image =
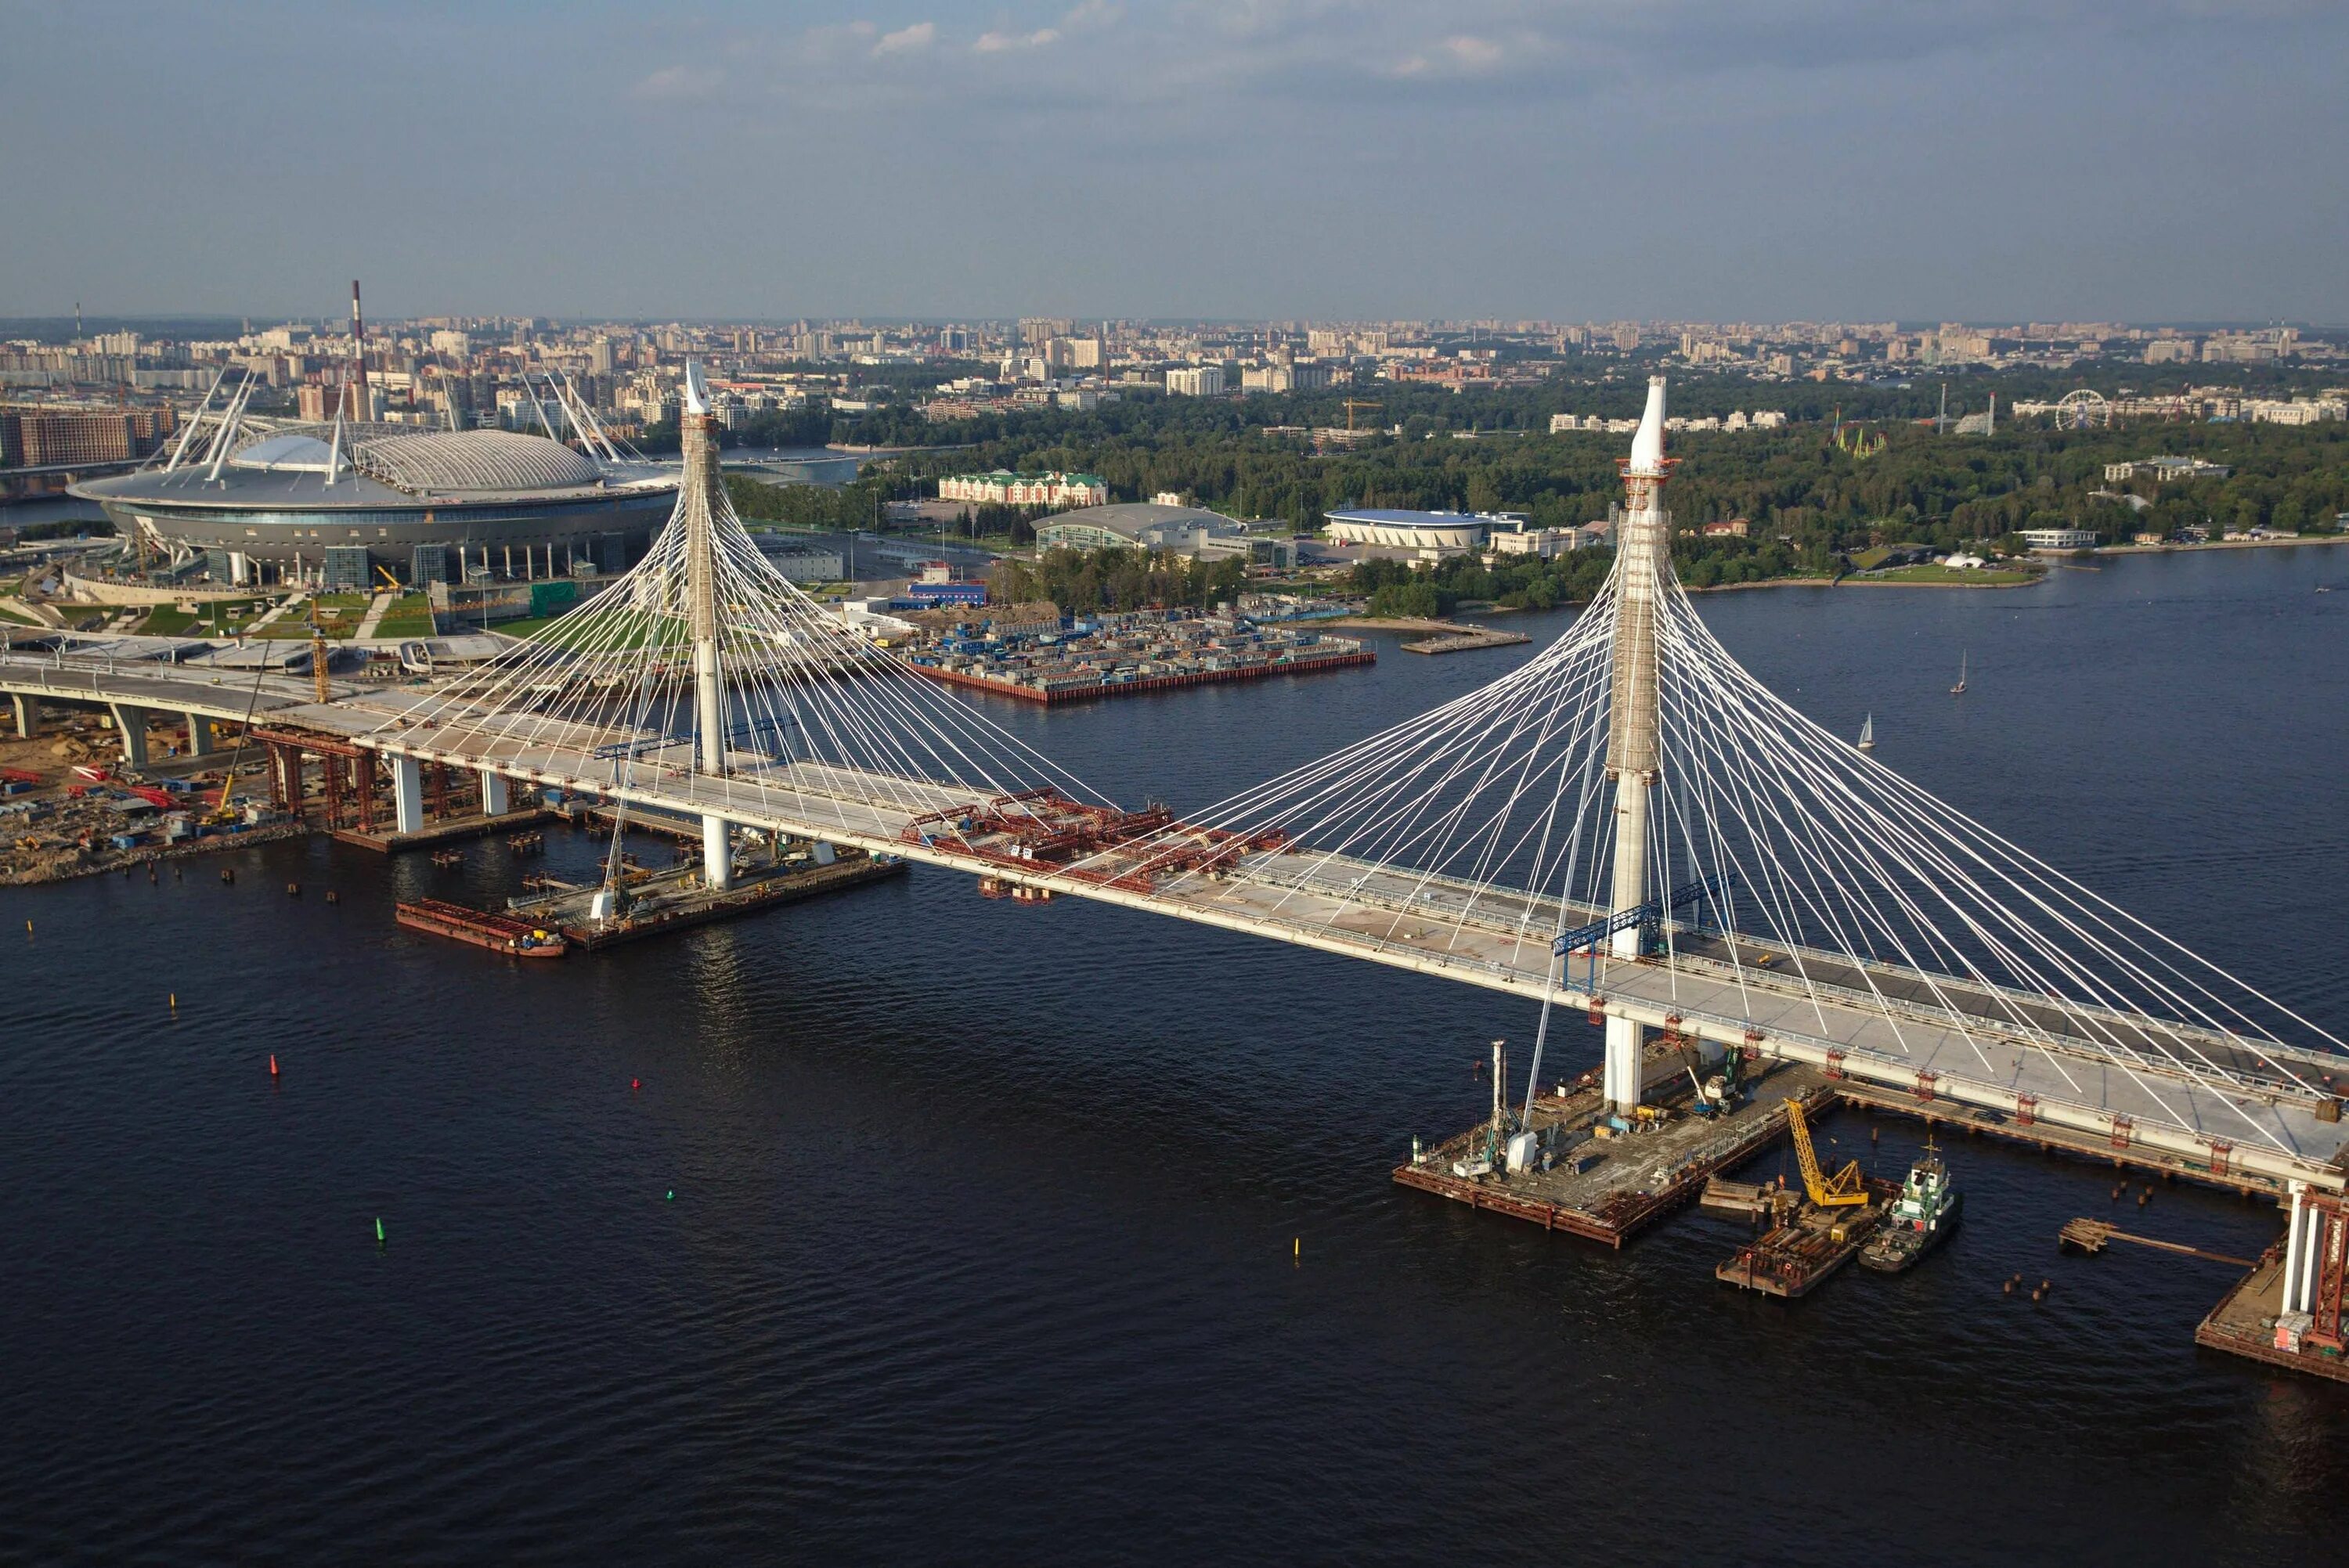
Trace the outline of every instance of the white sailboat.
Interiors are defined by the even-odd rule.
[[[1864,753],[1873,751],[1875,745],[1873,737],[1872,712],[1864,718],[1863,726],[1857,742],[1857,749]]]

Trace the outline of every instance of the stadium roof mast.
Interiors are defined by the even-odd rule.
[[[367,390],[367,384],[359,280],[354,279],[352,283],[351,320],[357,392],[354,418],[363,420],[370,418]]]

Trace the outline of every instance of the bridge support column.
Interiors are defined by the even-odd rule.
[[[216,749],[216,740],[213,721],[192,712],[183,716],[189,739],[188,755],[197,757],[209,755]]]
[[[1642,1102],[1644,1027],[1635,1020],[1610,1015],[1607,1017],[1602,1090],[1609,1108],[1623,1111]]]
[[[389,757],[392,774],[396,831],[403,834],[418,832],[424,827],[422,763],[415,757],[395,754]]]
[[[726,891],[732,886],[732,860],[728,823],[723,818],[705,814],[702,819],[704,872],[705,884],[712,891]]]
[[[38,731],[40,707],[37,697],[16,693],[12,697],[16,732],[19,739],[26,740],[35,738]]]
[[[111,704],[109,710],[119,736],[124,765],[133,770],[144,769],[149,764],[146,710],[119,704]]]
[[[2307,1212],[2305,1183],[2292,1181],[2290,1184],[2291,1201],[2287,1214],[2282,1279],[2283,1286],[2280,1312],[2289,1313],[2296,1309],[2299,1279],[2303,1253],[2302,1236]]]
[[[480,774],[481,810],[484,815],[494,816],[505,814],[511,808],[509,781],[504,776],[484,769]]]

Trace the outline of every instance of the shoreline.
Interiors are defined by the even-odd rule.
[[[2079,552],[2048,552],[2048,555],[2059,558],[2084,556],[2107,557],[2302,546],[2349,544],[2349,533],[2307,534],[2286,538],[2208,542],[2198,543],[2137,544],[2101,546]]]
[[[1837,582],[1830,586],[1863,586],[1917,589],[1943,588],[1969,591],[1992,591],[2027,588],[2039,585],[2047,580],[2048,573],[2033,573],[2021,581],[1982,581],[1979,582],[1901,580],[1855,575]]]
[[[259,826],[235,834],[217,834],[187,840],[179,844],[154,844],[126,851],[112,851],[33,874],[14,871],[0,872],[0,887],[27,887],[49,885],[116,872],[129,872],[140,865],[188,860],[209,854],[306,835],[315,830],[298,820]]]

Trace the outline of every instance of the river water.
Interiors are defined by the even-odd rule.
[[[110,1562],[1424,1561],[1485,1555],[1619,1563],[2336,1562],[2349,1511],[2349,1389],[2197,1350],[2190,1334],[2234,1272],[2141,1251],[2062,1259],[2052,1238],[2066,1217],[2113,1212],[2111,1173],[1973,1140],[1951,1150],[1968,1218],[1951,1244],[1909,1276],[1847,1275],[1795,1305],[1725,1291],[1710,1275],[1744,1231],[1691,1212],[1616,1254],[1392,1186],[1412,1139],[1470,1124],[1486,1092],[1469,1066],[1489,1038],[1529,1034],[1530,1006],[1439,982],[1071,901],[1029,909],[938,872],[634,949],[528,968],[394,927],[396,894],[499,895],[528,865],[485,843],[459,872],[311,841],[165,871],[0,894],[7,1011],[0,1068],[0,1558]],[[2349,552],[2308,548],[2130,559],[2015,592],[1784,589],[1704,596],[1704,615],[1758,674],[1839,732],[1874,713],[1880,758],[2338,1031],[2348,1020],[2349,835],[2337,804],[2349,743]],[[1001,717],[1100,788],[1193,808],[1497,675],[1526,648],[1421,659],[1386,642],[1377,669]],[[2278,1234],[2275,1214],[2237,1197],[2163,1187],[2131,1227],[2246,1256]],[[1887,1175],[1905,1168],[1920,1130],[1841,1112],[1824,1130]],[[546,860],[584,869],[599,846],[555,832]],[[2055,1282],[2043,1305],[1999,1291],[2014,1273]],[[1596,1032],[1568,1029],[1572,1066],[1596,1061]],[[1564,614],[1517,622],[1546,641]]]

